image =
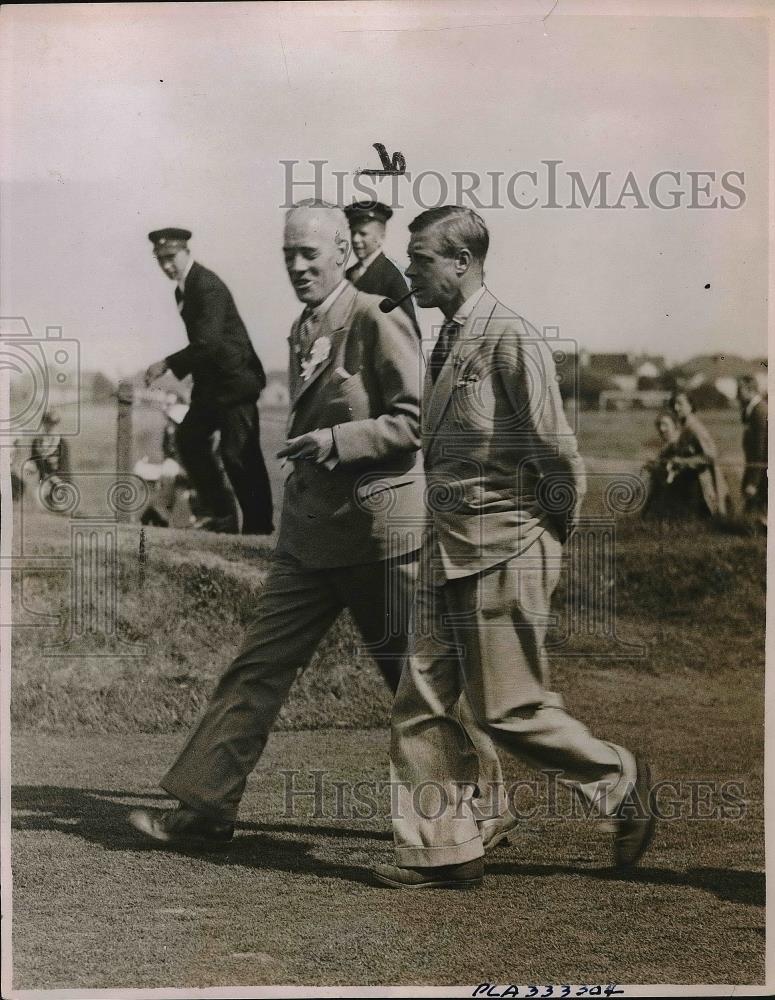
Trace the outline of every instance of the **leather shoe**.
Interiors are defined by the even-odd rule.
[[[615,865],[619,868],[630,868],[636,865],[652,841],[655,831],[656,819],[652,794],[652,779],[650,767],[644,759],[636,757],[636,778],[633,787],[620,805],[612,818],[615,824],[613,848]]]
[[[400,867],[392,865],[379,865],[374,870],[374,876],[379,883],[393,888],[424,889],[437,888],[448,888],[461,890],[478,888],[482,884],[484,870],[483,859],[480,857],[461,864],[424,868]]]
[[[235,823],[215,820],[203,813],[182,805],[179,808],[163,812],[145,809],[136,809],[129,814],[128,821],[134,828],[148,838],[158,843],[174,845],[222,846],[232,840]]]
[[[508,811],[494,818],[480,821],[478,825],[485,853],[489,853],[502,843],[511,841],[516,837],[520,819]]]

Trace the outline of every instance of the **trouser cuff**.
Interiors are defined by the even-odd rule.
[[[236,822],[237,806],[232,807],[222,804],[214,804],[203,799],[194,790],[179,782],[168,772],[160,782],[160,786],[172,796],[180,801],[183,805],[200,812],[219,822]]]
[[[432,847],[424,846],[420,847],[406,846],[396,847],[396,859],[398,867],[409,868],[429,868],[461,864],[483,856],[484,852],[481,837],[477,836],[469,841],[458,845],[439,847]]]

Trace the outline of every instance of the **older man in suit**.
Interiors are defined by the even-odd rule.
[[[201,525],[215,531],[233,532],[237,531],[234,503],[213,450],[213,435],[220,431],[219,453],[242,513],[242,532],[246,534],[269,534],[273,532],[271,487],[260,445],[257,400],[267,381],[229,289],[218,276],[192,259],[188,247],[189,229],[166,228],[149,233],[160,268],[176,283],[175,298],[188,335],[189,345],[148,367],[145,380],[148,385],[170,369],[178,379],[193,375],[191,406],[177,433],[177,448],[203,506],[212,514]]]
[[[743,448],[745,459],[745,467],[741,485],[746,515],[758,526],[766,529],[767,523],[768,493],[768,404],[762,396],[756,378],[751,375],[744,375],[738,381],[738,396],[743,424]]]
[[[552,592],[559,578],[562,544],[584,492],[584,470],[560,402],[551,348],[531,326],[496,300],[483,284],[483,266],[490,239],[482,219],[469,209],[447,206],[422,213],[410,226],[409,275],[420,307],[440,307],[445,319],[426,374],[423,408],[423,451],[431,525],[423,547],[409,657],[393,708],[392,777],[398,792],[394,823],[397,865],[377,868],[377,880],[392,887],[478,887],[483,875],[481,831],[472,810],[470,761],[461,752],[460,728],[453,709],[464,689],[475,717],[497,746],[538,766],[561,771],[615,826],[615,861],[623,867],[637,863],[653,833],[653,817],[644,805],[650,786],[649,768],[626,748],[598,739],[563,709],[561,697],[547,688],[547,659],[544,645]]]
[[[419,336],[419,329],[411,298],[406,298],[408,287],[405,279],[399,268],[381,251],[385,238],[387,221],[392,217],[392,209],[380,202],[367,200],[353,203],[344,208],[350,227],[352,248],[357,260],[356,264],[347,269],[346,278],[360,290],[368,293],[386,297],[396,301],[403,300],[399,306],[409,318]]]
[[[241,652],[223,675],[201,720],[161,784],[181,805],[169,813],[135,810],[129,821],[146,836],[163,843],[222,842],[230,840],[246,778],[259,759],[272,725],[299,671],[307,665],[319,643],[343,608],[348,608],[388,684],[395,691],[403,664],[417,552],[423,527],[422,476],[418,469],[420,360],[415,333],[403,313],[383,314],[377,297],[359,292],[343,277],[349,247],[344,214],[333,206],[311,201],[291,209],[286,216],[284,250],[287,273],[304,310],[293,325],[290,338],[290,385],[292,398],[286,446],[278,453],[293,464],[285,489],[278,544]],[[497,758],[492,749],[488,780],[497,775]],[[481,733],[472,736],[486,750],[489,742]]]

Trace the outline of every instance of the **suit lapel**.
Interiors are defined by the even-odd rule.
[[[487,325],[496,305],[495,297],[486,289],[470,316],[463,331],[459,332],[455,342],[446,359],[435,385],[431,383],[429,367],[426,371],[423,412],[428,415],[424,417],[424,430],[427,435],[434,435],[440,424],[450,402],[456,378],[456,373],[464,361],[483,345]]]
[[[357,293],[355,287],[348,283],[345,289],[341,292],[322,319],[320,332],[317,339],[324,336],[331,341],[328,357],[317,365],[307,381],[297,375],[296,390],[291,403],[291,411],[295,410],[300,400],[328,368],[337,354],[341,343],[346,333]],[[295,322],[292,338],[297,346],[300,342],[299,331],[300,319]],[[296,354],[293,345],[291,364],[296,363],[298,372],[300,354]]]

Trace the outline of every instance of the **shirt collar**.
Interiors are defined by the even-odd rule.
[[[452,318],[454,322],[463,328],[486,290],[483,284],[476,292],[463,302]]]
[[[750,400],[746,407],[744,411],[744,415],[745,419],[748,419],[756,406],[762,400],[762,396],[759,393]]]
[[[321,321],[336,300],[349,284],[346,280],[342,279],[340,283],[336,287],[323,302],[309,309],[308,318],[312,318],[315,322]]]
[[[184,292],[184,288],[186,279],[194,263],[193,257],[189,257],[188,263],[183,273],[179,279],[177,283],[179,288],[181,292]]]

